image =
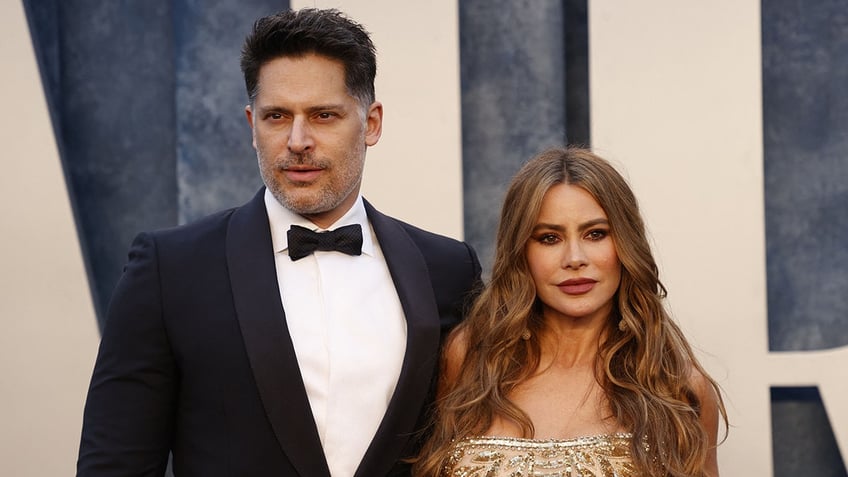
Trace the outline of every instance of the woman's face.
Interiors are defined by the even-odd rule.
[[[543,199],[540,212],[526,246],[526,255],[538,298],[543,304],[545,319],[606,320],[612,309],[612,300],[619,286],[621,274],[621,267],[606,214],[594,197],[581,187],[565,184],[557,184],[549,189]]]

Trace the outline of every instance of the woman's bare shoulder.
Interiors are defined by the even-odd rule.
[[[442,362],[444,377],[449,383],[455,382],[458,377],[467,354],[468,348],[468,332],[466,327],[460,325],[450,333],[444,344]]]
[[[705,375],[703,371],[694,365],[690,367],[688,379],[689,386],[690,386],[697,396],[702,406],[707,405],[715,406],[717,399],[716,390],[712,380]]]
[[[443,396],[450,392],[458,381],[467,354],[468,346],[468,333],[464,326],[460,325],[449,334],[443,346],[440,362],[440,373],[437,392],[438,396]]]

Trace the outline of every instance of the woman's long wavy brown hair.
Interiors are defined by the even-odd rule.
[[[559,148],[546,151],[529,160],[514,178],[506,194],[497,233],[496,254],[491,279],[473,305],[466,320],[455,330],[447,342],[461,333],[467,340],[466,356],[456,380],[436,404],[429,436],[412,472],[418,477],[435,477],[442,473],[455,440],[486,432],[496,415],[518,423],[525,437],[533,437],[534,429],[529,417],[507,398],[512,390],[538,369],[541,349],[537,338],[543,325],[540,308],[524,250],[539,213],[543,197],[552,186],[562,183],[579,186],[589,192],[606,212],[622,271],[613,314],[607,324],[606,339],[600,346],[598,356],[598,380],[604,390],[613,419],[634,435],[631,450],[633,461],[642,475],[701,476],[712,442],[707,442],[707,433],[699,421],[700,404],[689,378],[693,369],[699,371],[718,398],[719,409],[726,426],[727,419],[719,388],[698,362],[679,327],[670,319],[662,304],[667,292],[660,281],[636,200],[626,181],[608,162],[585,149]],[[520,337],[527,328],[532,334],[528,341]]]

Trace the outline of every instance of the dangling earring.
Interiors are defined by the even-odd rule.
[[[521,335],[521,338],[526,341],[530,339],[531,335],[531,333],[529,329],[525,328],[525,329]]]
[[[624,332],[627,330],[627,326],[626,322],[622,319],[621,319],[618,324],[618,329],[623,332]]]

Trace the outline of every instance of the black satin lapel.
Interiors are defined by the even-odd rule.
[[[272,243],[262,189],[249,203],[234,212],[227,233],[227,258],[237,316],[254,377],[267,415],[281,447],[292,464],[302,476],[330,476],[314,422],[284,315],[276,275]]]
[[[420,411],[428,394],[438,358],[440,330],[439,314],[425,261],[419,249],[399,223],[376,211],[369,203],[365,202],[367,214],[373,226],[396,288],[407,322],[407,348],[398,382],[382,422],[355,475],[359,477],[369,477],[387,474],[404,448],[416,425]]]

